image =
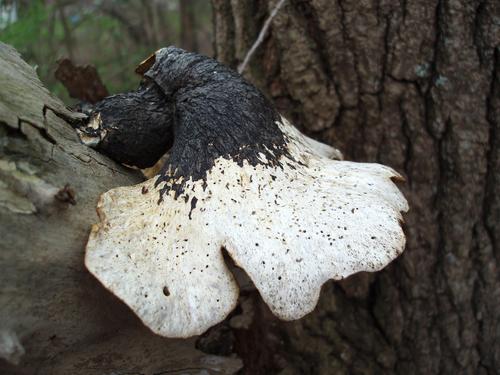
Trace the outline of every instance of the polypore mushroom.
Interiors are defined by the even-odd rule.
[[[342,279],[356,272],[380,270],[403,251],[405,240],[400,224],[402,211],[408,210],[407,202],[391,180],[402,178],[393,169],[381,165],[332,160],[339,153],[332,148],[306,138],[284,119],[261,93],[239,75],[214,60],[172,47],[159,50],[138,68],[145,78],[138,91],[106,99],[95,108],[88,126],[79,130],[96,147],[119,161],[142,167],[150,165],[168,149],[169,157],[159,175],[138,185],[112,189],[101,196],[97,207],[100,223],[93,226],[87,245],[85,261],[87,268],[107,288],[126,303],[152,331],[164,336],[185,337],[200,334],[226,317],[237,304],[238,287],[223,258],[222,249],[246,272],[274,314],[285,320],[297,319],[312,311],[317,303],[321,287],[329,279]]]

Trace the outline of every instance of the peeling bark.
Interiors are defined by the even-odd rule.
[[[291,374],[496,374],[500,366],[500,279],[498,269],[500,258],[500,36],[500,2],[493,0],[471,1],[430,0],[396,2],[359,0],[289,0],[273,21],[271,31],[245,73],[247,78],[263,89],[289,119],[311,136],[337,147],[351,160],[381,162],[403,173],[408,181],[403,191],[409,199],[411,210],[406,217],[407,248],[403,256],[384,271],[376,275],[358,275],[342,283],[331,283],[324,288],[318,308],[305,319],[292,323],[269,322],[267,317],[259,322],[277,335],[279,344],[247,334],[236,347],[251,346],[263,352],[274,350],[281,359],[276,363],[262,365],[261,373],[273,373],[276,366]],[[251,45],[276,0],[253,1],[251,13],[240,12],[231,0],[213,0],[217,57],[236,68],[245,54],[237,53]],[[257,356],[241,350],[246,368]]]

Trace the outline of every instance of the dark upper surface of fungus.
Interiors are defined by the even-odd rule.
[[[142,168],[151,166],[170,148],[173,142],[173,118],[174,110],[173,103],[166,101],[161,89],[153,82],[144,79],[139,88],[133,92],[114,95],[106,98],[95,105],[90,114],[90,121],[78,130],[85,140],[101,152],[121,163]]]
[[[89,135],[101,133],[98,150],[123,163],[143,167],[152,166],[167,149],[171,154],[156,183],[181,176],[183,181],[202,179],[218,157],[230,158],[240,164],[245,160],[252,165],[263,163],[263,154],[270,165],[277,162],[281,155],[286,154],[285,137],[276,123],[281,117],[270,101],[258,90],[235,72],[211,58],[173,47],[169,47],[158,51],[148,62],[148,67],[144,69],[144,80],[137,91],[109,97],[95,105],[89,126],[83,130]],[[166,185],[162,193],[171,189],[176,190],[177,196],[183,189],[183,184]],[[94,125],[99,117],[100,126]]]
[[[171,157],[163,169],[157,184],[173,177],[197,180],[205,177],[206,172],[214,165],[214,161],[221,156],[232,159],[241,165],[244,159],[252,166],[262,162],[262,154],[273,165],[286,150],[284,135],[275,122],[281,118],[273,105],[263,94],[234,71],[212,59],[176,48],[171,47],[158,51],[154,64],[145,74],[161,88],[169,101],[173,101],[175,109],[174,130],[174,141],[171,152]],[[182,190],[182,185],[166,186],[164,190],[173,189],[178,193]]]

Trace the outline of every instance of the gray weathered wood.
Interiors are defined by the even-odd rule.
[[[109,293],[86,271],[83,264],[84,248],[91,224],[97,221],[95,206],[99,195],[110,188],[137,183],[142,179],[140,174],[119,165],[81,144],[72,128],[60,117],[73,118],[79,116],[67,110],[61,101],[51,95],[41,84],[33,68],[24,62],[13,48],[0,43],[0,359],[0,374],[44,374],[193,373],[228,374],[236,372],[242,365],[238,359],[205,355],[194,348],[194,340],[175,340],[160,338],[146,329],[128,308]],[[70,203],[74,191],[76,204]]]

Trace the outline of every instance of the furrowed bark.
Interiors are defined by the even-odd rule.
[[[407,247],[402,257],[384,271],[375,275],[358,275],[340,283],[330,283],[324,288],[318,308],[304,319],[293,323],[270,322],[268,318],[260,320],[278,339],[269,342],[251,334],[240,337],[239,347],[253,347],[263,352],[274,350],[278,359],[272,364],[260,364],[262,374],[279,367],[289,374],[455,374],[496,374],[500,366],[500,278],[498,270],[500,258],[500,138],[498,129],[500,118],[500,2],[492,0],[461,2],[440,0],[407,2],[366,1],[289,0],[275,18],[267,38],[253,58],[244,75],[267,93],[287,117],[309,135],[339,148],[348,160],[379,162],[391,166],[403,174],[407,181],[402,188],[412,208],[406,216]],[[236,68],[245,55],[238,52],[249,48],[277,0],[253,1],[251,13],[244,12],[231,0],[213,0],[217,57]],[[255,366],[256,354],[241,350],[246,367]]]

